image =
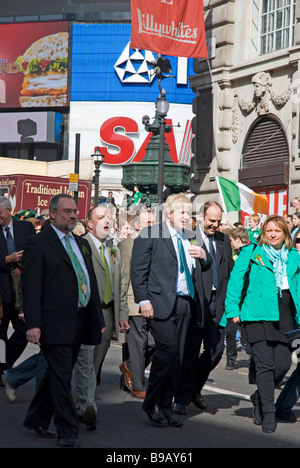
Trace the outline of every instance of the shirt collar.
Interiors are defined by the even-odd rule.
[[[91,233],[89,233],[92,239],[97,250],[100,250],[101,244],[104,244],[104,249],[106,249],[107,245],[107,241],[106,239],[103,243],[96,237]]]
[[[58,229],[52,224],[51,225],[51,226],[54,230],[58,236],[61,241],[63,240],[66,235],[66,234]],[[75,240],[75,238],[72,232],[68,233],[69,237]]]
[[[173,228],[169,223],[167,220],[166,223],[168,227],[171,237],[178,237],[178,235],[184,239],[186,239],[186,237],[183,231],[178,231]]]

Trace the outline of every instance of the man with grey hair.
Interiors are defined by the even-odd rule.
[[[0,197],[0,295],[3,305],[3,318],[0,325],[0,340],[4,340],[6,347],[6,363],[0,363],[0,374],[6,368],[11,368],[23,352],[27,344],[24,321],[18,316],[18,312],[16,308],[16,294],[14,288],[13,276],[20,277],[21,271],[19,266],[22,259],[23,251],[25,242],[29,236],[36,234],[32,223],[15,220],[12,216],[12,207],[10,201],[5,197]],[[10,321],[12,324],[14,331],[9,339],[7,334]]]

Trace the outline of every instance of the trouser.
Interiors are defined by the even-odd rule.
[[[288,344],[263,340],[259,342],[251,344],[252,355],[255,363],[256,373],[256,380],[259,394],[262,406],[263,413],[273,413],[276,411],[274,401],[275,388],[282,382],[291,365],[291,352],[289,349]]]
[[[210,373],[218,364],[222,357],[224,349],[224,342],[225,330],[217,325],[216,319],[211,318],[205,329],[198,329],[190,326],[187,333],[185,350],[183,363],[181,371],[179,383],[176,390],[175,402],[187,405],[193,400],[197,393],[201,393]],[[199,356],[202,343],[204,347],[203,353]]]
[[[278,416],[284,419],[290,416],[292,408],[294,407],[300,396],[300,363],[298,363],[297,367],[291,375],[288,381],[285,385],[276,402],[276,412]]]
[[[96,346],[81,345],[77,360],[75,366],[74,371],[76,391],[76,408],[79,415],[83,415],[88,406],[93,406],[97,412],[97,406],[95,401],[96,385],[96,379],[98,371],[104,360],[108,351],[113,334],[114,320],[114,311],[112,306],[103,310],[103,314],[106,328],[102,336],[101,344]]]
[[[47,361],[48,368],[30,405],[24,421],[35,427],[39,426],[47,429],[51,421],[53,415],[58,434],[58,438],[68,438],[77,437],[79,432],[79,419],[72,396],[71,382],[72,378],[72,373],[79,351],[86,318],[86,311],[78,311],[77,324],[77,333],[72,344],[56,345],[42,345],[42,350]]]
[[[44,356],[42,350],[38,353],[33,355],[27,359],[17,366],[6,370],[5,369],[4,373],[8,380],[10,386],[14,389],[16,389],[29,381],[34,378],[36,379],[36,384],[35,388],[37,392],[39,386],[41,381],[45,374],[47,369],[47,363]]]
[[[155,341],[155,351],[153,355],[146,397],[144,403],[145,407],[151,408],[157,403],[163,410],[172,411],[172,401],[178,381],[180,373],[180,365],[182,361],[185,343],[186,334],[191,314],[191,307],[189,301],[178,296],[173,310],[169,318],[165,320],[159,320],[154,318],[150,323],[150,329]]]
[[[6,347],[6,367],[10,368],[17,360],[21,355],[25,349],[27,345],[27,343],[25,323],[19,319],[18,312],[15,307],[14,302],[8,303],[3,302],[3,317],[1,321],[0,328],[0,340],[4,340]],[[10,321],[11,322],[14,330],[12,334],[9,338],[7,333]]]
[[[227,320],[226,331],[226,348],[227,364],[233,364],[236,363],[238,351],[237,353],[236,335],[238,328],[238,324],[234,323],[232,319]]]
[[[128,346],[129,357],[126,362],[128,369],[132,372],[133,390],[140,391],[145,391],[145,370],[150,363],[155,349],[155,343],[152,335],[150,331],[150,320],[140,316],[131,316],[129,319],[130,329],[126,335],[126,342]]]

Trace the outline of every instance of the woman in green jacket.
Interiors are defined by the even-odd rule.
[[[300,325],[300,256],[296,249],[292,247],[292,242],[286,221],[281,216],[271,215],[266,220],[257,243],[244,247],[239,257],[236,261],[229,280],[225,305],[224,325],[227,319],[232,319],[236,323],[242,323],[246,339],[250,346],[256,369],[256,378],[258,389],[250,398],[254,406],[253,416],[256,424],[262,424],[263,432],[274,432],[276,428],[274,396],[276,386],[281,383],[291,364],[291,355],[285,333],[293,329],[295,320]],[[250,277],[246,286],[246,276]]]

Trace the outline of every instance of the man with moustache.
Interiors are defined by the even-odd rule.
[[[190,326],[187,335],[185,352],[179,384],[177,388],[175,397],[174,414],[187,414],[187,405],[192,401],[200,410],[204,410],[208,407],[201,393],[210,373],[219,363],[223,355],[224,347],[225,329],[219,325],[224,313],[224,305],[229,277],[234,264],[230,240],[228,236],[218,231],[222,218],[222,208],[217,202],[209,201],[203,205],[203,212],[201,212],[201,223],[196,229],[196,237],[199,244],[203,246],[206,253],[210,253],[213,261],[211,269],[203,273],[203,281],[205,297],[205,321],[200,327]],[[199,356],[202,343],[204,347],[203,353]]]
[[[192,313],[202,318],[203,308],[202,270],[211,266],[203,249],[197,245],[191,245],[184,231],[191,216],[191,204],[188,198],[182,194],[175,194],[168,197],[165,206],[166,221],[157,225],[144,229],[134,243],[131,266],[131,280],[136,302],[139,303],[141,315],[150,320],[150,329],[155,341],[155,351],[153,356],[146,395],[143,405],[143,409],[152,424],[158,427],[181,427],[182,422],[173,417],[172,402],[179,375],[184,349],[186,333]]]
[[[88,217],[88,233],[85,237],[90,246],[92,254],[92,259],[102,303],[102,307],[106,328],[103,334],[101,345],[97,346],[92,346],[82,345],[79,354],[75,368],[75,381],[77,393],[76,404],[77,409],[80,419],[86,426],[89,431],[96,429],[98,420],[97,415],[97,406],[95,401],[96,383],[96,378],[98,371],[104,360],[108,351],[113,334],[114,329],[118,332],[125,333],[129,330],[128,317],[129,312],[126,298],[125,281],[120,252],[118,248],[107,242],[107,238],[111,231],[113,218],[112,217],[112,211],[109,205],[101,205],[90,210]]]
[[[48,364],[48,370],[41,382],[28,410],[23,424],[27,428],[34,431],[37,436],[43,438],[56,437],[55,433],[48,428],[53,415],[57,431],[58,443],[60,447],[75,448],[79,447],[77,440],[79,429],[79,420],[72,396],[71,387],[72,370],[77,358],[81,344],[97,345],[101,343],[101,333],[105,327],[97,283],[93,267],[90,246],[86,240],[72,233],[77,223],[77,206],[73,198],[66,194],[58,194],[51,199],[49,209],[51,225],[37,236],[28,239],[25,246],[22,264],[22,280],[23,304],[28,342],[40,345]]]

